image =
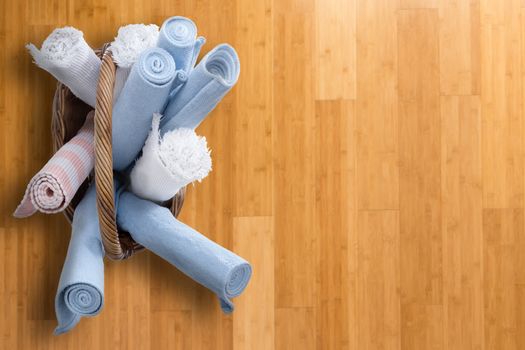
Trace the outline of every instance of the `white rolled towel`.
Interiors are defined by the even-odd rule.
[[[40,50],[35,45],[31,43],[26,46],[37,65],[51,74],[59,81],[65,85],[79,98],[89,105],[94,107],[96,102],[96,95],[100,66],[101,62],[93,50],[85,41],[82,32],[72,27],[64,27],[56,29],[45,39]]]
[[[129,24],[119,28],[117,36],[111,44],[109,49],[117,66],[114,88],[113,101],[116,101],[129,75],[132,66],[138,59],[141,53],[147,49],[157,46],[159,31],[159,27],[154,24],[144,25],[146,24]]]
[[[195,181],[201,181],[211,171],[212,163],[210,154],[205,137],[197,136],[192,129],[180,128],[165,133],[161,139],[159,131],[160,114],[154,114],[152,121],[152,128],[143,148],[142,155],[137,161],[130,174],[131,186],[131,191],[142,198],[158,202],[169,200],[183,187]]]

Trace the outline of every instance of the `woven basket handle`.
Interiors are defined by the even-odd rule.
[[[95,173],[97,205],[102,242],[104,247],[106,256],[114,260],[122,260],[143,249],[141,245],[135,242],[127,232],[119,231],[116,221],[116,214],[114,192],[112,146],[112,117],[113,95],[116,67],[111,54],[107,49],[110,44],[106,44],[101,50],[102,55],[96,100],[94,123]],[[186,190],[184,186],[172,199],[163,205],[171,207],[171,211],[176,218],[179,214],[184,202]]]
[[[109,50],[104,50],[101,65],[96,100],[95,115],[94,119],[95,125],[94,131],[95,151],[95,175],[98,213],[102,242],[107,256],[112,259],[117,260],[123,259],[131,255],[133,251],[129,249],[125,251],[120,241],[116,221],[116,214],[114,202],[113,164],[112,153],[112,117],[113,89],[115,77],[116,67]]]

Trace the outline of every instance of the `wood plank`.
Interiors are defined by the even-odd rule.
[[[482,136],[483,140],[483,204],[485,208],[519,208],[524,206],[523,193],[524,189],[523,134],[523,106],[522,83],[520,76],[521,55],[520,48],[520,20],[519,1],[515,0],[504,1],[481,0],[481,81],[482,85],[481,94],[483,130]]]
[[[521,284],[516,285],[517,291],[517,301],[516,305],[517,321],[516,319],[517,325],[516,335],[517,339],[516,342],[518,350],[525,347],[525,285]]]
[[[181,272],[175,267],[157,256],[151,254],[150,259],[150,277],[149,286],[151,298],[150,301],[150,307],[152,312],[156,312],[161,317],[166,317],[161,311],[190,311],[194,302],[194,298],[195,290],[201,287],[196,282]],[[152,321],[152,326],[159,321]]]
[[[24,19],[27,15],[27,6],[20,2],[1,4],[5,13],[2,23],[3,31],[3,60],[2,73],[4,88],[2,92],[2,104],[3,110],[2,127],[2,138],[5,146],[1,177],[6,177],[2,191],[6,204],[2,206],[2,241],[3,248],[1,268],[5,279],[2,290],[3,303],[5,307],[2,311],[2,345],[17,348],[25,347],[25,336],[28,332],[26,326],[29,314],[42,316],[45,312],[30,312],[39,309],[38,305],[27,305],[28,293],[26,276],[30,274],[27,268],[28,234],[31,229],[31,224],[21,225],[11,216],[12,212],[20,200],[19,196],[25,192],[20,179],[30,179],[30,150],[36,146],[28,141],[30,118],[21,118],[13,116],[18,112],[23,112],[24,90],[29,80],[27,66],[30,62],[17,46],[19,42],[26,40],[28,33],[28,26],[15,30],[18,17],[6,14],[16,13]],[[42,112],[36,115],[42,116]]]
[[[33,4],[27,8],[28,12],[27,15],[29,23],[33,25],[55,25],[59,23],[63,23],[67,22],[67,6],[63,6],[65,1],[57,0],[51,0],[49,1],[40,1]]]
[[[275,130],[274,147],[281,150],[274,155],[274,199],[276,278],[276,307],[313,307],[315,303],[315,286],[317,262],[316,257],[315,214],[315,170],[314,157],[316,150],[314,129],[315,123],[315,107],[313,98],[312,65],[310,54],[313,46],[312,37],[312,21],[308,13],[275,13],[275,32],[281,34],[275,37],[274,58],[274,108],[280,112],[275,115],[273,125]]]
[[[443,293],[441,217],[441,152],[439,80],[439,34],[437,10],[403,10],[398,13],[399,67],[399,138],[400,172],[399,203],[400,207],[400,257],[402,306],[401,310],[403,331],[402,342],[403,348],[439,348],[442,344],[442,318],[441,309]]]
[[[518,317],[517,313],[518,297],[522,298],[516,285],[516,264],[518,252],[516,244],[518,237],[524,235],[524,214],[522,209],[483,209],[484,262],[484,301],[485,321],[484,340],[486,349],[518,349],[517,342]]]
[[[441,249],[440,216],[441,210],[439,201],[441,193],[440,184],[440,128],[437,29],[437,14],[435,10],[408,10],[399,12],[399,69],[401,78],[399,82],[400,140],[400,220],[401,248],[404,253],[401,258],[402,275],[402,288],[408,292],[404,297],[405,302],[435,303],[441,301]],[[415,55],[420,49],[422,54]]]
[[[443,342],[443,310],[442,305],[422,304],[413,303],[402,305],[402,330],[401,349],[445,349]]]
[[[105,262],[105,303],[104,308],[100,315],[95,318],[83,319],[77,327],[87,328],[86,333],[91,329],[101,336],[100,343],[112,348],[144,349],[150,347],[151,330],[156,326],[150,323],[150,290],[149,286],[150,280],[150,253],[143,253],[135,256],[124,263],[108,261]],[[74,333],[76,328],[68,334],[77,339],[79,337]]]
[[[275,329],[276,335],[275,350],[285,350],[295,348],[307,350],[316,349],[315,322],[315,312],[313,308],[276,308],[275,313]]]
[[[439,6],[440,0],[400,0],[400,8],[403,9],[434,9],[439,8]]]
[[[441,167],[443,254],[443,278],[444,334],[445,338],[444,349],[463,349],[482,348],[483,340],[480,336],[484,330],[482,285],[483,279],[482,185],[481,180],[481,114],[479,97],[463,96],[447,96],[441,98]]]
[[[440,83],[441,93],[445,95],[460,95],[479,94],[479,58],[480,54],[479,49],[479,36],[480,30],[479,25],[479,1],[444,0],[439,3],[440,33]]]
[[[320,233],[318,248],[319,260],[317,296],[317,347],[331,349],[347,349],[349,345],[349,340],[347,335],[349,326],[349,300],[352,296],[349,287],[349,256],[348,240],[352,222],[349,212],[356,209],[350,198],[355,197],[355,137],[354,133],[355,119],[355,105],[353,101],[339,101],[320,101],[316,103],[316,120],[317,138],[319,146],[316,153],[317,215],[316,232]]]
[[[156,320],[157,324],[151,328],[152,332],[150,340],[150,349],[175,349],[179,350],[192,349],[192,338],[187,334],[191,334],[192,320],[192,313],[188,310],[183,311],[154,311],[152,315],[152,319]]]
[[[398,166],[398,129],[397,96],[397,30],[396,13],[398,6],[397,0],[360,0],[357,5],[357,80],[357,119],[356,123],[357,133],[357,152],[358,208],[363,209],[398,209],[398,189],[399,185]]]
[[[348,99],[356,99],[356,93],[356,10],[357,0],[344,1],[332,0],[315,0],[315,29],[316,43],[315,47],[316,85],[315,98],[319,100]]]
[[[249,261],[253,269],[253,274],[250,283],[241,297],[235,299],[236,309],[233,319],[233,330],[234,336],[233,349],[248,349],[253,346],[262,349],[273,349],[275,340],[274,291],[275,287],[274,278],[274,246],[273,223],[272,217],[234,217],[233,228],[234,232],[233,236],[235,252]]]
[[[6,89],[6,73],[4,69],[0,69],[0,126],[3,130],[7,130],[7,121],[9,120],[6,114],[6,103],[5,99],[6,95],[5,91]],[[6,149],[7,151],[7,137],[3,137],[3,133],[0,142],[0,187],[3,191],[6,186],[8,179],[6,175],[7,170],[5,167],[7,156]],[[5,19],[7,6],[4,2],[0,4],[0,10],[2,14],[0,16],[0,40],[2,43],[5,41],[7,28],[5,28],[7,20]],[[7,205],[6,201],[1,201],[0,206],[0,227],[4,228],[6,219],[3,214],[7,212]],[[5,67],[7,60],[7,49],[5,49],[0,52],[0,67]]]
[[[361,210],[358,214],[358,258],[359,266],[357,283],[358,287],[358,309],[357,313],[359,318],[358,344],[357,349],[401,349],[401,302],[399,293],[400,285],[399,255],[400,257],[399,216],[398,211],[391,211],[383,210],[371,211]]]
[[[272,214],[272,126],[273,104],[272,84],[273,70],[273,53],[272,4],[270,0],[252,2],[239,2],[237,8],[237,19],[239,28],[235,43],[235,47],[239,55],[242,73],[239,81],[234,90],[237,104],[234,127],[235,133],[235,144],[244,146],[234,148],[233,163],[233,181],[240,190],[234,191],[234,216],[259,216]],[[245,65],[244,62],[254,62]]]
[[[18,348],[22,341],[18,336],[21,327],[24,323],[25,315],[21,315],[19,311],[19,299],[23,299],[19,296],[17,260],[18,252],[18,243],[17,236],[21,234],[21,229],[11,229],[0,228],[0,247],[2,250],[2,262],[0,266],[1,287],[0,291],[4,306],[1,311],[0,324],[2,331],[2,338],[1,342],[4,346],[12,348]]]

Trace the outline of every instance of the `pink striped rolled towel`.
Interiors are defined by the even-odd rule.
[[[28,185],[22,201],[15,211],[13,215],[18,218],[22,218],[34,214],[37,210],[48,214],[63,211],[69,204],[78,189],[90,173],[94,166],[94,129],[93,110],[87,116],[85,123],[79,131],[78,134],[60,148],[40,171],[33,177]]]

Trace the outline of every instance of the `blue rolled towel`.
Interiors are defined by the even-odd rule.
[[[171,211],[150,201],[141,199],[129,192],[122,192],[118,200],[117,222],[122,228],[130,233],[134,240],[166,260],[196,281],[211,290],[218,296],[222,310],[228,314],[235,308],[230,298],[240,295],[247,285],[251,276],[252,270],[250,264],[240,257],[210,240],[195,230],[174,218]]]
[[[113,109],[112,141],[114,169],[123,170],[131,164],[142,148],[147,137],[151,124],[153,114],[161,112],[167,101],[176,73],[176,67],[175,62],[169,53],[159,48],[151,48],[144,51],[132,68],[128,78]]]
[[[197,37],[197,28],[194,22],[187,18],[179,16],[175,16],[166,20],[163,24],[160,30],[157,46],[164,49],[170,53],[175,60],[177,68],[178,69],[183,71],[188,74],[193,67],[199,54],[201,48],[205,41],[205,37]]]
[[[55,308],[58,325],[55,331],[56,335],[64,333],[73,328],[80,320],[82,316],[93,316],[98,314],[103,306],[104,274],[104,266],[103,262],[104,252],[100,236],[98,216],[97,212],[95,187],[92,185],[76,208],[72,225],[72,234],[67,254],[62,271],[55,300]]]
[[[238,79],[240,71],[240,64],[238,56],[234,48],[227,44],[221,44],[216,47],[201,59],[198,65],[193,69],[188,77],[186,82],[173,97],[165,108],[164,114],[164,118],[161,124],[161,134],[180,127],[195,129],[202,121],[215,107],[218,103],[235,84]]]

